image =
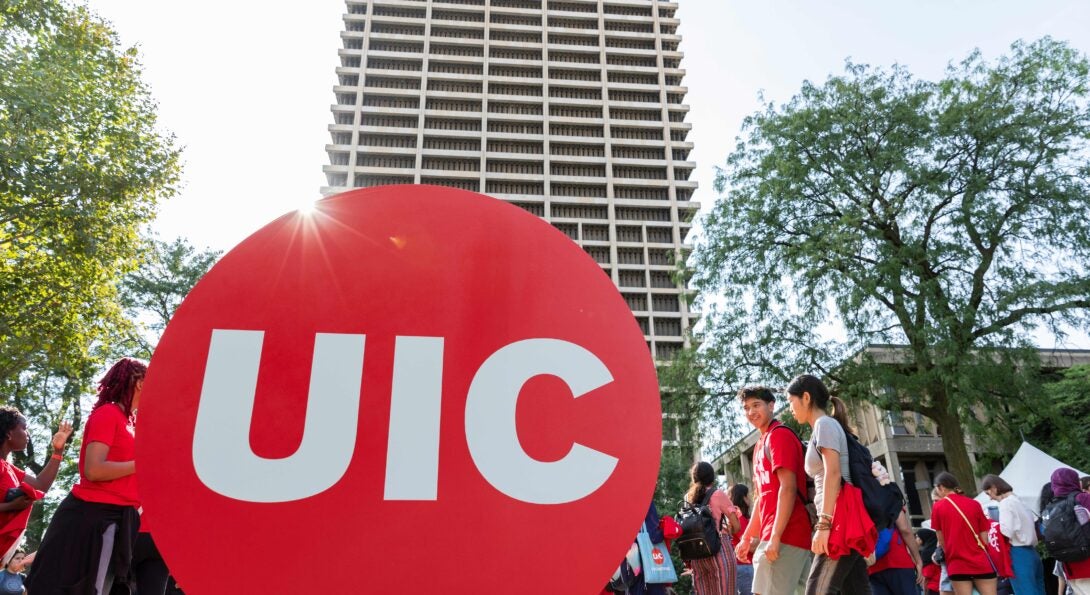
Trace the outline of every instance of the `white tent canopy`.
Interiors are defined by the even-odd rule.
[[[1038,512],[1038,506],[1041,490],[1044,484],[1050,481],[1051,475],[1055,470],[1063,467],[1074,468],[1058,460],[1037,448],[1027,442],[1023,442],[1019,449],[999,476],[1012,486],[1014,494],[1020,498],[1031,510]],[[982,492],[977,498],[986,508],[990,500],[988,495]],[[1076,469],[1076,470],[1081,477],[1087,474]]]

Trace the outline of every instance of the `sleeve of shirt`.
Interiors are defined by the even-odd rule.
[[[944,522],[944,507],[941,500],[935,503],[932,510],[931,526],[934,531],[945,531]]]
[[[728,515],[736,510],[736,507],[730,501],[726,494],[719,490],[716,490],[711,499],[712,509],[716,511],[718,516]]]
[[[840,454],[843,447],[843,442],[838,432],[837,433],[839,423],[835,419],[828,417],[823,417],[815,424],[814,431],[814,442],[817,447],[831,449]]]
[[[96,410],[89,418],[85,430],[84,439],[84,443],[99,442],[111,447],[114,443],[116,438],[117,424],[121,415],[119,411],[115,417],[110,410]],[[111,407],[109,404],[102,407]]]

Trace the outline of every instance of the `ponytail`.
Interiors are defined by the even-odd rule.
[[[836,397],[831,397],[827,388],[817,377],[805,374],[798,376],[790,382],[786,390],[788,394],[801,398],[803,393],[808,393],[811,398],[811,405],[820,409],[839,423],[846,434],[856,434],[848,422],[847,408],[843,401]]]
[[[850,425],[847,416],[847,407],[843,401],[837,397],[833,396],[829,398],[829,407],[826,411],[827,415],[835,419],[841,426],[845,433],[855,435],[855,431]]]
[[[960,494],[964,494],[964,493],[956,476],[948,472],[941,472],[936,476],[935,483],[936,487],[942,487],[955,493]]]
[[[707,489],[715,483],[715,471],[711,464],[701,461],[694,465],[690,471],[691,483],[686,495],[686,499],[689,503],[694,505],[702,502],[706,494]]]

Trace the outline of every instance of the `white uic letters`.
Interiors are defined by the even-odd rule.
[[[249,439],[263,336],[263,331],[213,329],[194,433],[193,458],[196,474],[210,489],[230,498],[254,502],[282,502],[303,499],[325,491],[339,481],[347,469],[353,453],[356,440],[365,339],[363,335],[317,333],[315,340],[303,436],[298,450],[284,459],[266,459],[253,454]]]
[[[540,338],[515,342],[500,349],[484,362],[473,379],[467,397],[465,416],[466,439],[473,460],[484,478],[499,491],[522,501],[541,504],[560,504],[580,499],[597,490],[609,478],[618,462],[616,458],[575,443],[565,457],[555,462],[542,462],[532,459],[521,447],[516,430],[516,405],[521,388],[530,378],[545,374],[557,376],[567,383],[576,398],[613,381],[613,377],[602,361],[585,348],[566,341]]]

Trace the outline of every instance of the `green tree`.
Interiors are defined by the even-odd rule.
[[[192,288],[221,256],[222,251],[198,250],[183,238],[177,238],[170,243],[152,238],[148,240],[145,257],[139,267],[124,278],[121,284],[120,301],[129,319],[135,322],[129,341],[125,342],[128,352],[149,360],[159,338],[177,308]]]
[[[1020,422],[1020,428],[1024,427],[1027,440],[1058,459],[1076,468],[1084,470],[1090,469],[1090,425],[1086,424],[1090,416],[1090,365],[1079,365],[1064,370],[1041,386],[1040,405],[1028,411]]]
[[[964,480],[973,476],[966,430],[983,440],[1010,438],[1011,409],[1026,407],[1037,369],[1031,333],[1043,327],[1062,337],[1064,327],[1085,328],[1090,320],[1090,164],[1089,160],[1088,59],[1063,43],[1046,38],[1032,43],[1016,42],[1008,54],[989,64],[975,51],[934,82],[916,79],[902,67],[883,69],[847,62],[845,73],[818,84],[808,82],[784,105],[771,105],[746,118],[737,148],[717,174],[716,189],[723,194],[705,221],[706,236],[695,252],[695,286],[705,295],[718,295],[711,305],[705,338],[709,378],[725,385],[757,380],[778,384],[801,372],[824,373],[845,396],[864,398],[892,411],[915,411],[937,422],[950,469]],[[897,344],[892,360],[881,361],[865,348],[877,344]]]
[[[179,153],[172,136],[157,129],[154,103],[142,79],[135,49],[123,49],[110,27],[83,7],[73,6],[62,0],[8,0],[0,4],[0,348],[0,388],[10,389],[27,370],[51,370],[86,385],[95,360],[93,351],[123,319],[117,300],[117,281],[136,265],[140,243],[139,230],[155,216],[157,203],[173,194],[179,173]]]
[[[26,452],[14,454],[15,465],[38,472],[44,465],[46,452],[39,447],[44,447],[61,419],[71,419],[75,428],[80,428],[83,415],[90,402],[91,383],[78,378],[93,379],[111,361],[123,356],[133,356],[149,360],[162,333],[177,307],[195,284],[218,259],[220,252],[196,249],[183,238],[168,242],[146,238],[138,268],[121,279],[119,301],[130,324],[120,325],[91,351],[90,358],[96,364],[75,378],[66,372],[47,367],[33,367],[23,371],[12,384],[9,401],[27,417],[32,436]],[[33,509],[27,532],[28,547],[35,550],[54,511],[77,478],[76,457],[69,454],[46,501]],[[69,452],[78,451],[80,433],[76,431]]]

